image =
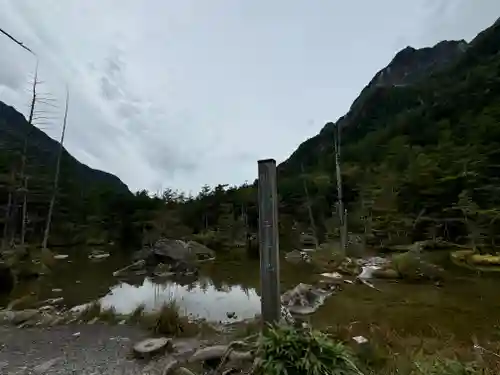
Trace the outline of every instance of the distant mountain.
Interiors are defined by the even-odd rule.
[[[295,213],[304,211],[304,204],[298,197],[303,189],[304,178],[308,181],[310,193],[320,223],[330,216],[336,197],[333,131],[336,126],[342,128],[342,160],[346,199],[354,215],[359,217],[361,206],[374,212],[378,210],[379,230],[391,227],[397,232],[406,232],[418,237],[433,227],[444,237],[466,232],[463,221],[464,205],[470,205],[487,228],[500,206],[500,191],[496,190],[500,168],[500,23],[497,21],[468,44],[464,41],[443,41],[433,47],[418,49],[408,47],[397,53],[388,66],[380,70],[362,91],[347,113],[334,123],[329,123],[315,136],[303,142],[287,160],[278,166],[280,191],[283,206],[296,206]],[[410,223],[418,219],[433,223],[424,228]],[[445,231],[443,222],[448,223]]]
[[[10,227],[19,232],[21,214],[19,213],[22,199],[21,157],[25,140],[27,138],[27,157],[25,174],[28,178],[28,213],[29,227],[28,240],[39,241],[44,227],[51,194],[53,190],[53,183],[59,144],[38,128],[29,124],[23,115],[10,106],[0,101],[0,205],[5,209],[8,199],[8,191],[14,191],[14,210]],[[81,241],[74,237],[95,237],[101,235],[101,231],[95,228],[103,223],[102,215],[113,196],[133,196],[127,186],[117,177],[109,173],[94,169],[80,162],[64,149],[61,161],[60,180],[53,221],[54,237],[59,237],[61,242]],[[5,211],[2,211],[1,221],[5,216]]]
[[[46,166],[51,170],[55,164],[55,159],[59,149],[59,143],[51,138],[45,133],[36,127],[30,125],[22,114],[12,107],[0,101],[0,152],[21,153],[25,137],[29,134],[28,147],[28,157],[36,160],[36,164]],[[89,188],[93,188],[98,186],[109,188],[118,192],[130,192],[127,186],[117,177],[109,173],[92,168],[80,162],[64,149],[62,163],[71,178],[82,183],[82,187]]]
[[[457,63],[458,59],[463,56],[468,47],[467,41],[462,40],[458,41],[441,41],[433,47],[428,47],[417,49],[409,46],[398,52],[389,64],[377,72],[369,83],[351,105],[349,112],[335,123],[328,123],[319,134],[301,144],[291,157],[279,166],[281,171],[287,170],[289,164],[294,164],[295,159],[302,159],[301,155],[304,148],[314,148],[316,153],[327,148],[331,150],[332,134],[334,126],[361,128],[360,117],[367,116],[376,117],[388,104],[389,99],[400,107],[405,108],[415,105],[419,105],[418,97],[412,97],[398,94],[405,88],[409,92],[413,86],[450,66],[450,64]],[[355,137],[359,138],[372,128],[365,127]],[[303,157],[307,159],[310,153],[306,151]],[[354,132],[351,128],[349,134],[343,134],[348,137]],[[308,160],[301,160],[300,164],[307,163]],[[373,107],[381,104],[380,108]],[[296,166],[291,169],[296,170]]]

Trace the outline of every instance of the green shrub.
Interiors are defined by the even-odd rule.
[[[259,346],[257,353],[260,359],[259,369],[261,374],[270,375],[297,375],[310,374],[357,375],[361,374],[352,357],[349,349],[342,344],[334,341],[327,335],[319,331],[310,329],[299,329],[287,326],[277,326],[266,329],[260,339]]]

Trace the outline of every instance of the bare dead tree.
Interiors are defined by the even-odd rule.
[[[11,218],[13,201],[14,201],[13,197],[12,190],[9,189],[8,200],[6,212],[3,237],[2,242],[2,250],[6,245],[7,241],[8,229],[8,224]],[[0,33],[4,35],[12,41],[35,56],[34,52],[20,41],[4,30],[4,29],[0,28]],[[15,229],[13,236],[12,234],[11,245],[13,242],[14,235],[15,233]],[[27,184],[27,183],[26,180],[23,184],[25,189]],[[24,242],[24,233],[22,236],[22,242]],[[25,215],[23,215],[23,226],[24,224]],[[25,208],[23,205],[23,211]],[[25,157],[23,160],[25,161]],[[35,81],[36,83],[36,76]]]
[[[29,116],[28,121],[30,126],[24,140],[22,155],[21,172],[21,181],[23,185],[20,190],[22,194],[23,198],[22,213],[22,218],[21,239],[20,241],[22,247],[25,243],[26,228],[27,222],[27,205],[28,183],[28,178],[26,175],[27,153],[29,136],[31,131],[31,127],[33,124],[33,119],[35,112],[35,108],[37,101],[37,85],[39,84],[38,79],[38,61],[37,61],[34,78],[32,86],[32,92]]]
[[[306,197],[306,203],[308,211],[309,218],[312,232],[315,246],[316,249],[318,249],[319,245],[316,226],[312,209],[312,206],[309,194],[306,180],[304,174],[304,168],[302,163],[301,165],[301,169],[303,177],[303,186]]]
[[[14,169],[11,170],[10,178],[9,182],[7,186],[8,192],[8,196],[4,219],[4,224],[2,241],[1,250],[5,250],[7,243],[7,239],[9,231],[11,218],[12,209],[13,201],[13,192],[15,185],[15,176]]]
[[[343,198],[343,194],[341,172],[341,128],[339,123],[334,128],[334,147],[336,167],[337,190],[338,198],[338,205],[337,209],[339,217],[340,227],[340,235],[341,245],[342,251],[346,252],[347,244],[347,212],[344,207]]]
[[[64,148],[63,146],[66,128],[69,102],[69,91],[70,90],[66,89],[66,96],[64,116],[59,148],[56,164],[54,179],[54,183],[53,190],[50,202],[49,207],[42,245],[42,249],[46,249],[49,237],[51,223],[55,201],[58,190],[59,177],[61,160]]]

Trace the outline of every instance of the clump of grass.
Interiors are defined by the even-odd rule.
[[[132,312],[128,317],[127,320],[127,322],[135,324],[135,323],[139,323],[142,319],[144,315],[145,305],[146,304],[139,304]]]
[[[329,336],[319,331],[311,329],[299,329],[288,326],[279,326],[266,328],[260,338],[257,354],[260,359],[259,373],[269,375],[277,375],[286,374],[290,375],[309,374],[327,374],[358,375],[362,374],[356,365],[349,349],[341,343],[333,341]]]
[[[98,316],[99,319],[103,321],[108,323],[115,324],[118,322],[119,318],[114,307],[110,307],[105,309],[101,309],[100,313]]]
[[[102,307],[100,301],[94,301],[86,306],[78,315],[78,319],[84,322],[87,322],[101,315]]]
[[[156,333],[171,336],[190,336],[196,334],[198,330],[196,324],[189,321],[187,317],[181,315],[180,308],[176,302],[177,301],[171,301],[162,305],[162,307],[157,311],[148,314],[144,314],[142,318],[142,322],[145,327]]]
[[[116,324],[119,320],[119,316],[116,311],[114,307],[103,308],[100,301],[94,301],[86,306],[78,315],[78,320],[84,322],[88,322],[96,318],[101,321],[112,324]]]

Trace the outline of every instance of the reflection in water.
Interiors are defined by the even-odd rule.
[[[122,283],[113,276],[113,272],[131,263],[130,257],[119,251],[98,262],[88,260],[86,249],[75,249],[75,251],[65,251],[70,255],[68,259],[58,261],[51,275],[29,283],[20,283],[9,298],[13,299],[34,293],[40,301],[50,298],[64,297],[64,307],[70,308],[101,298],[104,306],[114,306],[118,312],[129,312],[143,302],[149,311],[175,297],[184,313],[216,321],[228,321],[227,312],[234,312],[238,319],[250,318],[260,310],[260,283],[259,260],[228,260],[221,257],[217,261],[204,264],[200,271],[202,278],[195,283],[183,284],[178,280],[165,283],[156,283],[141,276],[135,276]],[[450,271],[445,281],[438,286],[431,283],[411,283],[373,280],[379,291],[360,285],[343,285],[343,290],[330,298],[311,318],[311,322],[320,328],[338,325],[350,328],[355,321],[358,330],[360,325],[386,327],[401,335],[427,335],[438,330],[441,334],[469,340],[472,334],[485,338],[495,335],[497,331],[492,327],[500,326],[498,289],[500,285],[500,275],[484,275],[480,277],[463,269],[453,269],[447,252],[431,252],[429,261],[440,264]],[[282,259],[280,266],[280,287],[282,292],[301,283],[314,283],[318,277],[309,264],[292,264]],[[367,332],[360,331],[361,336]]]
[[[235,285],[230,286],[226,284],[217,289],[208,279],[204,278],[196,282],[186,285],[180,285],[173,282],[167,282],[163,284],[155,283],[146,278],[141,286],[135,286],[125,283],[114,286],[106,296],[101,299],[102,307],[114,307],[118,313],[126,314],[132,312],[139,304],[144,304],[147,312],[159,307],[164,303],[174,300],[178,303],[183,313],[213,321],[228,321],[227,312],[235,313],[238,320],[251,318],[260,312],[260,298],[255,291]]]

